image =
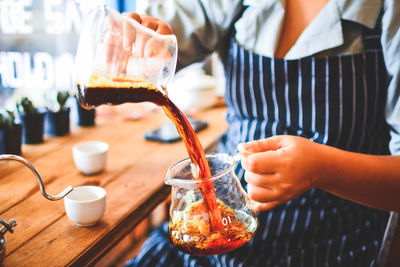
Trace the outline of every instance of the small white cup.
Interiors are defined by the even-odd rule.
[[[95,174],[101,172],[104,168],[106,163],[109,146],[107,143],[99,141],[91,141],[89,142],[85,142],[77,144],[73,147],[73,159],[76,166],[80,171],[87,175]]]
[[[106,192],[103,188],[96,186],[78,186],[70,193],[64,198],[64,204],[66,213],[69,219],[77,225],[83,227],[88,227],[97,224],[102,217],[104,213],[106,204]]]

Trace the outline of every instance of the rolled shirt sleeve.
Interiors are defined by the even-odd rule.
[[[396,0],[388,0],[384,2],[384,11],[382,19],[382,34],[381,39],[385,64],[390,77],[388,88],[387,102],[386,115],[387,121],[390,127],[391,140],[389,145],[390,151],[392,155],[400,155],[400,1]]]

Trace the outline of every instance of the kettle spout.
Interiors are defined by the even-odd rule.
[[[63,198],[67,195],[73,190],[72,186],[69,186],[65,189],[59,194],[55,196],[47,193],[42,179],[40,175],[33,165],[25,159],[22,157],[16,155],[8,154],[2,154],[4,155],[0,155],[0,161],[3,160],[12,160],[17,161],[23,164],[28,167],[35,176],[37,179],[39,183],[40,191],[45,198],[49,200],[54,201],[59,200]]]

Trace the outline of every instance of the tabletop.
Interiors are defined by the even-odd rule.
[[[143,119],[132,120],[132,112],[137,112],[137,104],[127,104],[101,109],[97,112],[96,125],[92,127],[72,127],[70,134],[60,137],[46,137],[44,143],[37,145],[23,145],[22,156],[34,165],[43,178],[48,193],[57,194],[69,185],[74,187],[80,185],[97,185],[106,189],[107,194],[105,215],[96,226],[86,228],[75,226],[68,218],[65,213],[63,200],[53,202],[46,199],[40,194],[38,183],[32,173],[20,163],[8,161],[0,162],[0,217],[8,222],[12,217],[18,223],[13,234],[7,233],[7,253],[3,266],[83,266],[92,264],[98,261],[123,238],[128,234],[160,203],[170,194],[170,188],[164,184],[164,178],[169,167],[174,163],[188,156],[182,141],[169,144],[144,140],[144,131],[153,130],[168,120],[159,107],[146,115]],[[90,176],[83,175],[74,165],[72,155],[73,144],[90,140],[106,141],[110,146],[106,168],[102,173]],[[194,117],[205,120],[210,124],[208,128],[198,133],[199,140],[206,149],[212,146],[227,127],[225,120],[225,107],[210,109],[196,113]]]

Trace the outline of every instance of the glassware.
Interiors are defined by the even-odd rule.
[[[186,253],[200,255],[213,255],[227,252],[237,248],[248,242],[254,235],[258,227],[258,215],[252,202],[242,187],[239,180],[234,172],[235,159],[231,156],[226,154],[207,154],[207,158],[212,175],[210,179],[194,179],[192,174],[193,168],[190,159],[186,159],[177,163],[170,168],[165,179],[165,183],[172,186],[171,192],[172,200],[170,211],[169,234],[171,240],[174,245]],[[203,196],[201,192],[202,184],[208,182],[212,182],[215,189],[215,194],[222,217],[222,225],[225,227],[221,230],[212,231],[209,221],[209,215],[203,203]]]
[[[121,99],[121,89],[149,87],[164,91],[167,83],[174,75],[177,59],[177,41],[175,35],[162,35],[142,25],[138,22],[125,14],[121,14],[117,11],[105,5],[94,5],[87,14],[79,40],[76,58],[76,82],[78,86],[78,95],[81,105],[91,108],[101,104],[118,104],[126,102],[125,99]],[[88,100],[89,91],[96,99]],[[98,90],[87,90],[93,88]]]

